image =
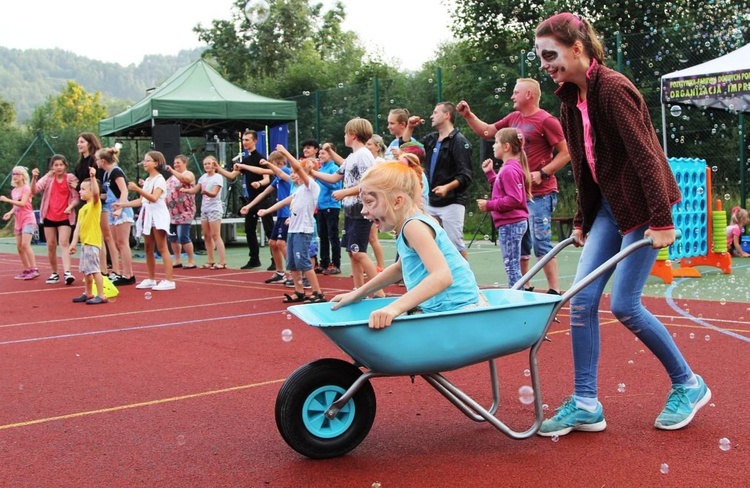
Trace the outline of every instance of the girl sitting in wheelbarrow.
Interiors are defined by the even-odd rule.
[[[359,288],[351,292],[335,296],[332,300],[334,310],[358,301],[402,279],[407,289],[406,293],[386,306],[371,313],[369,320],[369,328],[383,328],[391,325],[394,318],[418,308],[422,313],[429,313],[472,308],[486,303],[480,292],[468,262],[458,252],[438,223],[423,212],[421,202],[422,197],[421,168],[411,168],[399,162],[388,162],[373,166],[365,173],[360,182],[360,194],[363,204],[362,214],[376,225],[380,233],[396,231],[399,260]]]

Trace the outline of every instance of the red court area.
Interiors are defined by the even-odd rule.
[[[340,458],[316,461],[303,458],[283,442],[274,422],[274,403],[284,379],[301,365],[322,357],[347,358],[324,335],[288,314],[282,300],[283,286],[263,284],[268,272],[233,270],[175,270],[176,291],[145,293],[132,287],[122,287],[120,296],[107,305],[89,306],[70,302],[81,293],[80,279],[72,286],[44,284],[45,267],[39,280],[14,281],[17,256],[0,254],[0,457],[3,486],[267,486],[290,487],[388,487],[607,486],[744,486],[748,483],[750,427],[745,408],[750,385],[750,305],[647,297],[648,307],[662,318],[695,371],[702,375],[713,392],[712,400],[686,429],[673,432],[657,431],[652,423],[664,405],[670,382],[655,358],[602,306],[602,354],[600,372],[600,396],[609,428],[601,433],[573,433],[556,441],[538,436],[524,441],[511,440],[490,425],[472,422],[420,378],[373,378],[378,410],[370,434],[354,451]],[[539,355],[543,400],[553,410],[572,389],[572,366],[568,310],[564,307]],[[518,388],[529,383],[527,353],[500,358],[501,406],[498,416],[519,431],[532,424],[533,410],[518,400]],[[446,377],[487,407],[491,402],[488,367],[482,364],[446,373]],[[322,276],[321,283],[328,297],[352,287],[351,278]],[[729,438],[732,447],[725,452],[718,445],[721,438]],[[292,330],[291,341],[283,341],[283,329]],[[142,264],[135,274],[144,277]]]

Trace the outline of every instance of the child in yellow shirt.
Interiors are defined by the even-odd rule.
[[[82,182],[79,192],[81,200],[86,202],[79,212],[78,220],[69,249],[69,254],[75,254],[78,241],[82,243],[79,265],[80,271],[84,275],[85,289],[82,295],[71,300],[76,303],[97,304],[103,304],[108,302],[104,295],[103,278],[101,272],[99,255],[103,242],[100,221],[102,206],[96,175],[96,168],[89,168],[90,178]],[[92,286],[95,282],[98,295],[94,297]]]

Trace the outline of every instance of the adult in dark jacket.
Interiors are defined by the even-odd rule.
[[[425,151],[424,170],[430,184],[429,200],[426,204],[426,212],[440,221],[449,238],[464,258],[468,257],[463,237],[465,206],[468,200],[468,189],[472,179],[471,146],[466,138],[454,125],[457,114],[454,104],[450,102],[442,102],[437,104],[430,118],[434,130],[421,139]],[[420,116],[411,116],[402,138],[404,142],[410,141],[415,128],[425,122]]]
[[[614,316],[651,350],[667,371],[672,383],[666,406],[656,420],[655,427],[665,430],[677,430],[687,425],[698,410],[710,401],[711,393],[702,378],[694,374],[663,324],[641,304],[642,292],[659,249],[673,243],[676,237],[670,207],[682,197],[655,133],[644,98],[627,78],[603,65],[603,48],[594,29],[588,22],[573,14],[562,13],[543,21],[536,29],[536,50],[544,70],[560,85],[556,93],[562,101],[560,120],[567,140],[577,189],[577,210],[573,235],[583,247],[575,280],[579,281],[617,252],[636,241],[649,236],[654,245],[641,248],[622,260],[616,268],[598,279],[572,298],[570,320],[575,372],[574,395],[565,401],[553,418],[544,421],[539,432],[543,436],[565,435],[573,430],[593,432],[606,429],[602,406],[597,397],[598,361],[600,351],[598,307],[605,284],[612,277],[611,309]]]

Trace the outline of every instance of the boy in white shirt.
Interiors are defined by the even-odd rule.
[[[320,191],[320,187],[311,176],[314,165],[312,161],[307,160],[302,164],[283,147],[280,143],[275,149],[284,155],[289,162],[293,171],[291,177],[293,182],[297,187],[290,196],[279,201],[267,209],[258,210],[259,217],[288,205],[290,206],[289,228],[287,238],[287,267],[291,272],[295,288],[294,295],[285,294],[284,303],[310,302],[315,303],[326,301],[314,271],[310,257],[310,246],[314,233],[314,212]],[[303,274],[310,284],[313,291],[311,295],[305,296],[302,279]]]

